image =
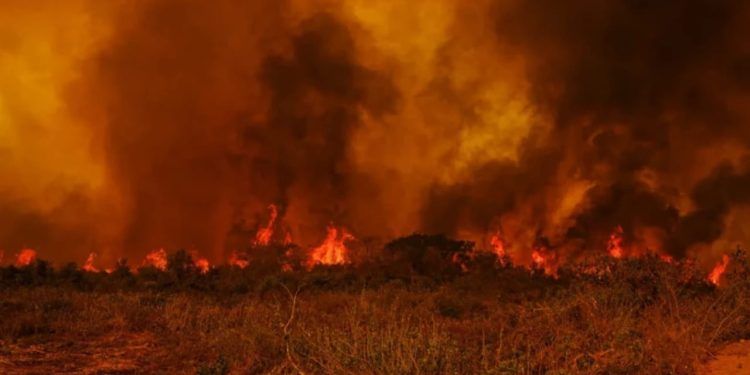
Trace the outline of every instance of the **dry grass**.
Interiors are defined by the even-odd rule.
[[[506,283],[477,285],[482,279],[470,275],[428,287],[391,281],[372,287],[327,288],[314,286],[309,277],[294,288],[283,280],[259,292],[239,293],[146,289],[110,291],[84,291],[68,286],[13,287],[0,290],[0,373],[37,372],[62,368],[81,373],[151,373],[156,372],[218,374],[224,373],[441,374],[572,374],[691,373],[723,342],[750,337],[750,294],[745,275],[738,273],[720,290],[703,283],[680,281],[679,273],[659,266],[654,271],[635,264],[606,278],[540,279],[544,287],[524,286],[503,287]]]

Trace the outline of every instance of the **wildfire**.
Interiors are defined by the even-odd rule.
[[[273,233],[273,228],[278,215],[278,211],[277,207],[273,204],[268,206],[270,214],[269,220],[266,226],[259,229],[255,236],[254,244],[264,246],[269,244]]]
[[[86,260],[84,265],[82,267],[83,270],[89,272],[99,272],[99,269],[95,267],[94,263],[96,256],[96,254],[92,252],[88,256]]]
[[[167,255],[166,251],[162,248],[151,252],[147,254],[142,264],[144,266],[152,266],[162,271],[166,271],[167,267]]]
[[[200,257],[202,258],[198,258],[195,262],[195,264],[201,274],[205,274],[209,271],[210,267],[210,265],[209,261],[205,258]]]
[[[17,256],[16,259],[16,266],[19,267],[27,266],[31,264],[36,261],[37,257],[36,251],[32,249],[27,248],[22,250]]]
[[[623,234],[624,232],[622,227],[619,224],[615,229],[610,235],[607,246],[607,249],[610,255],[611,256],[618,259],[623,257],[624,254],[622,244],[623,246]]]
[[[547,248],[543,246],[538,247],[534,248],[531,254],[532,262],[532,267],[538,269],[544,270],[544,273],[550,276],[557,277],[557,269],[555,255],[550,252]]]
[[[498,259],[502,261],[506,255],[505,246],[498,232],[490,237],[490,245],[493,252],[498,258]]]
[[[238,267],[242,269],[246,268],[249,264],[249,261],[247,260],[247,256],[236,251],[233,251],[228,260],[229,265]]]
[[[536,250],[533,250],[531,255],[532,257],[532,261],[536,266],[541,267],[546,263],[546,259],[545,258],[541,253],[541,252],[535,249]]]
[[[322,244],[316,247],[311,250],[310,257],[307,263],[308,268],[312,268],[315,264],[334,265],[346,264],[350,262],[347,248],[344,242],[351,240],[355,240],[354,236],[350,234],[344,229],[336,229],[333,225],[329,225],[327,229],[327,234],[325,239]]]
[[[708,276],[708,280],[715,285],[719,285],[722,274],[724,273],[728,265],[730,260],[729,256],[725,254],[720,262],[716,264]]]

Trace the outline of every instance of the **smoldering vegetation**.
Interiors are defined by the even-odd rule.
[[[620,259],[600,257],[561,266],[553,278],[542,269],[518,266],[493,254],[474,253],[472,243],[439,236],[412,235],[369,250],[368,257],[352,258],[353,264],[305,268],[289,255],[294,246],[261,246],[245,267],[222,265],[204,272],[184,250],[170,253],[165,270],[149,266],[132,269],[123,260],[110,272],[85,272],[73,264],[57,268],[40,259],[24,267],[0,267],[0,333],[0,368],[7,372],[67,368],[72,371],[129,372],[171,372],[209,374],[242,373],[636,373],[691,374],[724,343],[750,338],[750,261],[740,248],[732,256],[716,287],[692,261],[674,262],[654,256]]]

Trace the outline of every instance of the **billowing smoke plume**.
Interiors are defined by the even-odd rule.
[[[548,120],[548,132],[530,134],[516,164],[490,162],[477,169],[473,178],[447,186],[436,186],[426,207],[426,221],[441,230],[456,229],[465,224],[486,225],[496,218],[512,242],[521,221],[527,248],[532,237],[549,237],[556,246],[574,252],[601,248],[612,228],[622,225],[630,243],[682,257],[693,245],[710,244],[721,236],[728,212],[747,199],[746,173],[734,170],[723,163],[737,164],[739,170],[745,170],[744,158],[749,136],[747,101],[750,87],[750,47],[742,36],[748,32],[748,7],[744,2],[694,0],[678,2],[517,1],[496,11],[496,33],[504,47],[523,56],[533,108]]]
[[[2,64],[14,69],[0,77],[13,92],[1,92],[0,117],[9,124],[0,135],[1,174],[0,250],[34,245],[58,260],[82,260],[88,252],[97,251],[110,261],[120,256],[138,256],[157,247],[197,249],[217,260],[252,241],[255,230],[268,221],[266,206],[277,205],[280,225],[298,244],[309,245],[321,240],[329,223],[346,227],[357,236],[393,237],[417,231],[438,232],[484,242],[488,234],[500,234],[512,254],[528,259],[532,247],[543,244],[565,257],[604,251],[609,234],[620,225],[630,252],[660,251],[677,256],[717,253],[712,245],[746,240],[731,221],[741,219],[750,193],[746,154],[750,131],[750,45],[747,41],[750,7],[741,1],[498,1],[213,1],[154,0],[100,4],[83,0],[64,6],[44,2],[41,13],[11,2],[2,44]],[[47,73],[37,80],[13,80],[27,71]],[[44,22],[62,10],[68,21]]]

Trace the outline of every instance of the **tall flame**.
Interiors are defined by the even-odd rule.
[[[37,254],[35,250],[27,248],[25,248],[17,255],[15,264],[19,267],[27,266],[35,262],[37,258]]]
[[[151,252],[147,254],[142,264],[144,266],[152,266],[162,271],[166,271],[168,262],[167,259],[167,255],[166,251],[162,248],[160,248]]]
[[[318,264],[329,265],[337,265],[350,263],[348,251],[345,242],[356,238],[344,229],[338,229],[332,225],[327,226],[327,234],[325,239],[322,244],[316,247],[311,250],[310,257],[307,263],[308,269]]]
[[[270,214],[269,220],[266,226],[259,229],[256,233],[255,237],[254,244],[264,246],[269,244],[273,233],[273,228],[278,215],[278,211],[277,207],[273,204],[268,206]]]
[[[83,270],[89,272],[99,272],[99,270],[94,264],[96,256],[96,254],[92,252],[88,256],[86,260],[84,265],[82,267]]]
[[[725,272],[730,260],[729,256],[725,254],[720,262],[716,264],[708,276],[708,280],[715,285],[719,286],[722,274]]]

